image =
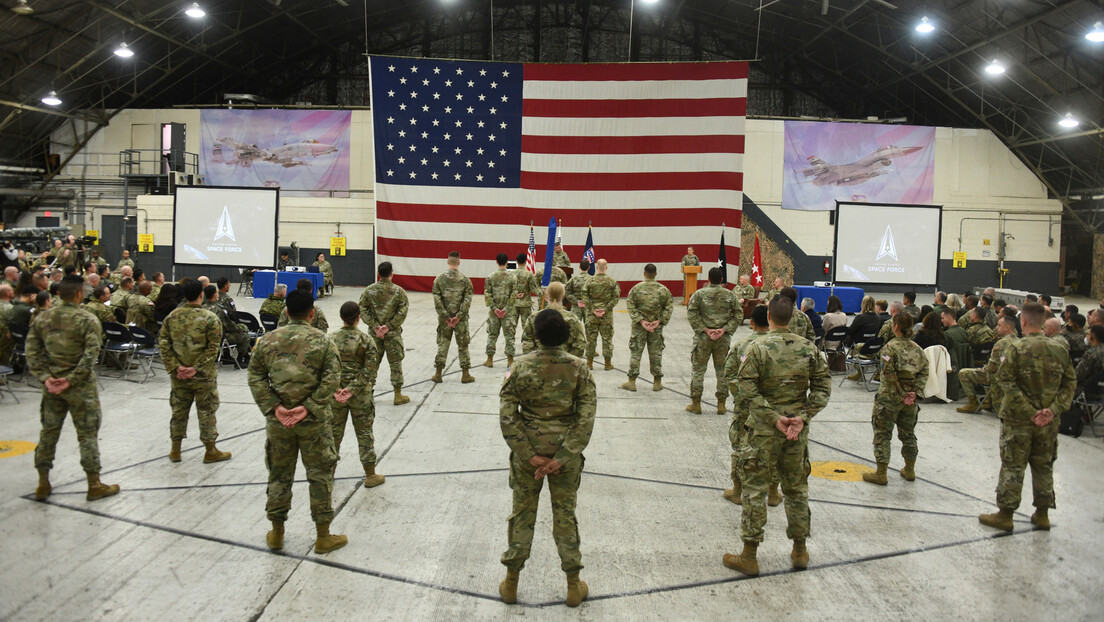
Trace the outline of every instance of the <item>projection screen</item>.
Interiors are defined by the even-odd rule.
[[[279,188],[248,188],[205,186],[177,186],[174,198],[174,264],[191,265],[271,268],[276,265],[278,222]]]
[[[834,281],[838,283],[899,285],[936,287],[937,282],[941,235],[941,206],[837,202],[836,213],[834,263]]]

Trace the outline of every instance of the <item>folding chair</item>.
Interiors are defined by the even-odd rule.
[[[978,344],[973,347],[973,353],[975,366],[984,368],[988,363],[996,342],[988,342],[986,343]],[[990,397],[992,389],[992,383],[986,384],[979,384],[975,393],[979,396],[981,405],[986,401]]]
[[[120,378],[124,380],[128,378],[132,358],[138,346],[134,343],[130,330],[123,324],[105,321],[102,325],[105,336],[107,342],[102,351],[102,358],[104,362],[110,354],[119,365],[121,370]]]
[[[15,324],[9,325],[9,330],[13,344],[13,349],[10,361],[10,367],[14,370],[18,368],[20,371],[20,381],[27,384],[28,370],[25,352],[25,345],[28,329],[26,326]]]
[[[231,362],[236,369],[241,370],[242,368],[239,362],[239,354],[237,346],[230,343],[224,335],[220,344],[219,357],[220,364],[227,364],[224,359],[229,358]]]
[[[114,306],[111,310],[116,319],[117,323],[125,325],[126,321],[126,310],[120,307],[116,308]]]
[[[1089,423],[1092,434],[1096,438],[1095,425],[1096,421],[1104,412],[1104,373],[1089,379],[1085,386],[1085,389],[1076,396],[1073,404],[1081,406],[1085,419]]]
[[[137,347],[133,352],[133,356],[137,358],[139,363],[139,367],[143,372],[143,379],[138,383],[144,383],[151,375],[155,375],[155,369],[153,365],[155,360],[160,360],[161,357],[156,338],[152,333],[138,326],[129,327],[133,340]]]
[[[15,371],[9,366],[0,365],[0,400],[4,392],[10,393],[17,404],[20,402],[14,391],[10,386],[10,382],[8,379]]]
[[[248,312],[242,311],[235,311],[235,321],[245,326],[254,340],[264,334],[266,330],[254,315]]]
[[[259,316],[259,320],[266,333],[276,330],[278,327],[279,318],[277,316],[265,313],[261,313]]]
[[[842,344],[848,333],[847,326],[839,326],[827,332],[821,342],[821,347],[826,355],[830,370],[834,360],[846,358],[847,348]],[[842,371],[847,371],[845,365]],[[833,347],[827,344],[835,344]]]
[[[880,366],[881,361],[878,354],[883,345],[882,339],[875,336],[866,340],[858,350],[847,357],[846,363],[850,368],[859,373],[864,386],[868,392],[877,390],[876,385],[872,390],[871,383],[874,374],[867,375],[867,371],[872,369],[876,371]],[[847,378],[840,382],[840,387]]]
[[[237,293],[240,295],[253,296],[253,268],[240,268],[240,274],[241,280]]]
[[[823,348],[825,334],[825,330],[821,327],[822,328],[814,328],[814,345],[819,349]]]

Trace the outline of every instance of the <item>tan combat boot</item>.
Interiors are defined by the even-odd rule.
[[[975,395],[970,395],[966,404],[960,407],[956,408],[956,412],[971,414],[978,412],[980,405]]]
[[[93,501],[112,496],[118,493],[121,488],[117,485],[107,485],[100,482],[98,473],[87,473],[88,491],[87,490],[86,500]]]
[[[469,368],[462,368],[462,372],[461,383],[471,383],[475,382],[475,378],[469,373]]]
[[[733,488],[724,490],[723,494],[723,498],[737,505],[742,505],[742,501],[741,497],[742,491],[742,484],[740,480],[734,479],[733,482]]]
[[[626,382],[621,385],[621,388],[625,390],[634,392],[637,391],[636,382],[635,378],[630,377]]]
[[[593,367],[594,357],[590,356],[592,357],[587,357],[587,365],[588,369],[593,370]]]
[[[510,355],[507,355],[507,366],[510,367],[513,365],[514,360],[514,356]]]
[[[783,497],[779,490],[779,483],[771,483],[768,491],[767,502],[768,506],[775,507],[782,503]]]
[[[727,412],[726,403],[726,398],[723,397],[719,399],[717,406],[717,414],[722,415]]]
[[[613,368],[612,359],[610,358],[605,358],[604,363],[604,369],[607,370],[612,370]]]
[[[567,586],[568,586],[565,604],[570,607],[576,607],[588,596],[588,587],[586,583],[579,578],[579,573],[567,574]]]
[[[1050,530],[1051,526],[1048,515],[1048,508],[1044,507],[1038,507],[1031,517],[1031,523],[1039,530]]]
[[[803,570],[807,569],[809,561],[809,555],[806,548],[806,543],[805,539],[794,538],[793,542],[793,546],[791,554],[792,566],[795,570]]]
[[[267,545],[270,550],[282,550],[283,546],[284,530],[284,521],[271,521],[272,529],[266,534],[266,541]]]
[[[48,478],[49,470],[47,469],[38,469],[39,481],[34,494],[34,498],[39,501],[47,499],[51,495],[52,488]]]
[[[862,376],[860,372],[857,371],[847,376],[847,380],[858,381],[862,380]]]
[[[866,482],[886,486],[888,482],[887,475],[888,463],[877,463],[877,468],[876,472],[863,474],[863,480]]]
[[[915,481],[915,475],[914,469],[915,463],[915,458],[905,460],[905,466],[900,471],[901,477],[908,481]]]
[[[662,381],[660,377],[655,377],[653,381],[653,391],[661,391],[663,388]]]
[[[364,487],[369,488],[375,487],[384,483],[385,481],[385,477],[375,472],[375,465],[371,465],[364,468],[365,474]]]
[[[727,554],[723,555],[723,564],[727,567],[748,576],[758,576],[759,572],[759,566],[756,557],[758,542],[745,541],[743,550],[739,555]]]
[[[181,462],[181,445],[182,441],[178,439],[179,440],[172,440],[172,443],[169,455],[170,462]]]
[[[493,355],[488,355],[486,360],[483,365],[489,368],[493,368]]]
[[[204,463],[211,463],[223,461],[231,459],[232,454],[228,452],[219,451],[214,442],[210,442],[205,444],[206,450],[203,460]]]
[[[1013,510],[1000,509],[997,513],[978,515],[979,522],[985,525],[1006,531],[1012,531],[1014,527],[1013,522]]]
[[[701,407],[700,398],[692,398],[691,404],[686,407],[686,411],[695,414],[702,414]]]
[[[432,378],[432,382],[437,383],[443,383],[442,374],[443,370],[443,366],[437,366],[435,374]]]
[[[980,406],[980,410],[991,411],[993,410],[993,406],[991,396],[987,396],[981,404]]]
[[[517,601],[517,593],[519,578],[519,571],[507,569],[506,577],[500,584],[499,588],[502,601],[507,604],[515,604]]]
[[[331,523],[316,523],[317,539],[316,537],[315,553],[324,554],[336,550],[345,546],[348,540],[345,535],[330,534],[329,527]]]
[[[402,405],[410,402],[410,397],[406,396],[401,393],[401,385],[394,385],[394,402],[393,400],[394,405]]]

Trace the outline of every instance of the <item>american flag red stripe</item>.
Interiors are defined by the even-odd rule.
[[[527,248],[526,269],[530,272],[536,274],[536,262],[535,255],[536,249],[535,244],[534,229],[532,225],[530,225],[530,230],[529,243]]]
[[[449,251],[460,250],[463,270],[477,283],[494,269],[494,257],[499,251],[514,256],[524,248],[524,226],[554,218],[569,225],[560,229],[565,248],[574,263],[581,258],[589,223],[602,243],[598,257],[611,262],[610,272],[626,290],[640,279],[644,263],[655,263],[674,293],[681,293],[680,262],[687,246],[710,248],[718,226],[725,225],[727,261],[739,262],[747,64],[739,62],[534,65],[373,57],[372,62],[372,104],[376,138],[377,257],[394,263],[396,283],[412,289],[428,289]],[[698,253],[707,266],[717,258]],[[543,244],[533,254],[543,256]]]

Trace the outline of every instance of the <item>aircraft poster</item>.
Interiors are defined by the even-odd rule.
[[[200,172],[208,185],[260,187],[278,187],[286,191],[309,191],[318,193],[334,190],[348,190],[350,178],[350,142],[351,112],[324,110],[202,110],[201,115],[201,139]]]
[[[798,210],[834,210],[836,201],[905,204],[931,204],[933,199],[935,127],[845,123],[795,122],[786,121],[784,125],[785,142],[782,208]]]

